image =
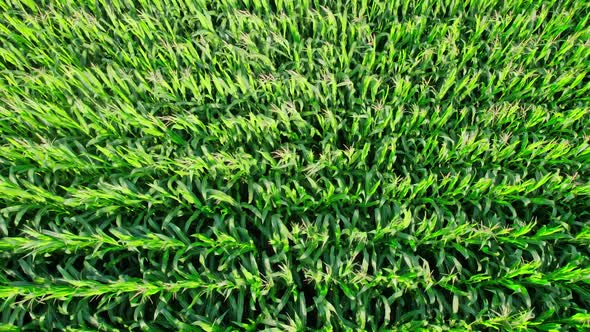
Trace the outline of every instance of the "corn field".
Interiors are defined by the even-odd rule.
[[[0,331],[555,331],[590,331],[590,2],[579,0],[297,0],[168,0],[0,0]]]

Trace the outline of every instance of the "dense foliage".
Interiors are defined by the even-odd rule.
[[[420,0],[345,1],[341,0],[234,0],[200,1],[118,0],[0,0],[0,330],[244,330],[274,329],[278,331],[331,330],[584,330],[590,326],[590,2],[580,0]]]

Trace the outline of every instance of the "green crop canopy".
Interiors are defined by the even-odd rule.
[[[579,0],[0,0],[0,331],[545,331],[590,331],[590,2]]]

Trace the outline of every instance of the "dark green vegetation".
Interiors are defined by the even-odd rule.
[[[324,330],[584,330],[590,328],[590,4],[585,1],[472,0],[468,1],[266,1],[258,0],[189,1],[105,0],[0,1],[0,329],[91,330],[178,330],[273,329],[277,331]]]

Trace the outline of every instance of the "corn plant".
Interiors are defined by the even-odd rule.
[[[207,331],[260,330],[285,331],[551,331],[590,330],[590,5],[580,0],[367,1],[275,0],[162,1],[158,0],[0,0],[0,331],[41,330],[86,331],[155,330]]]

